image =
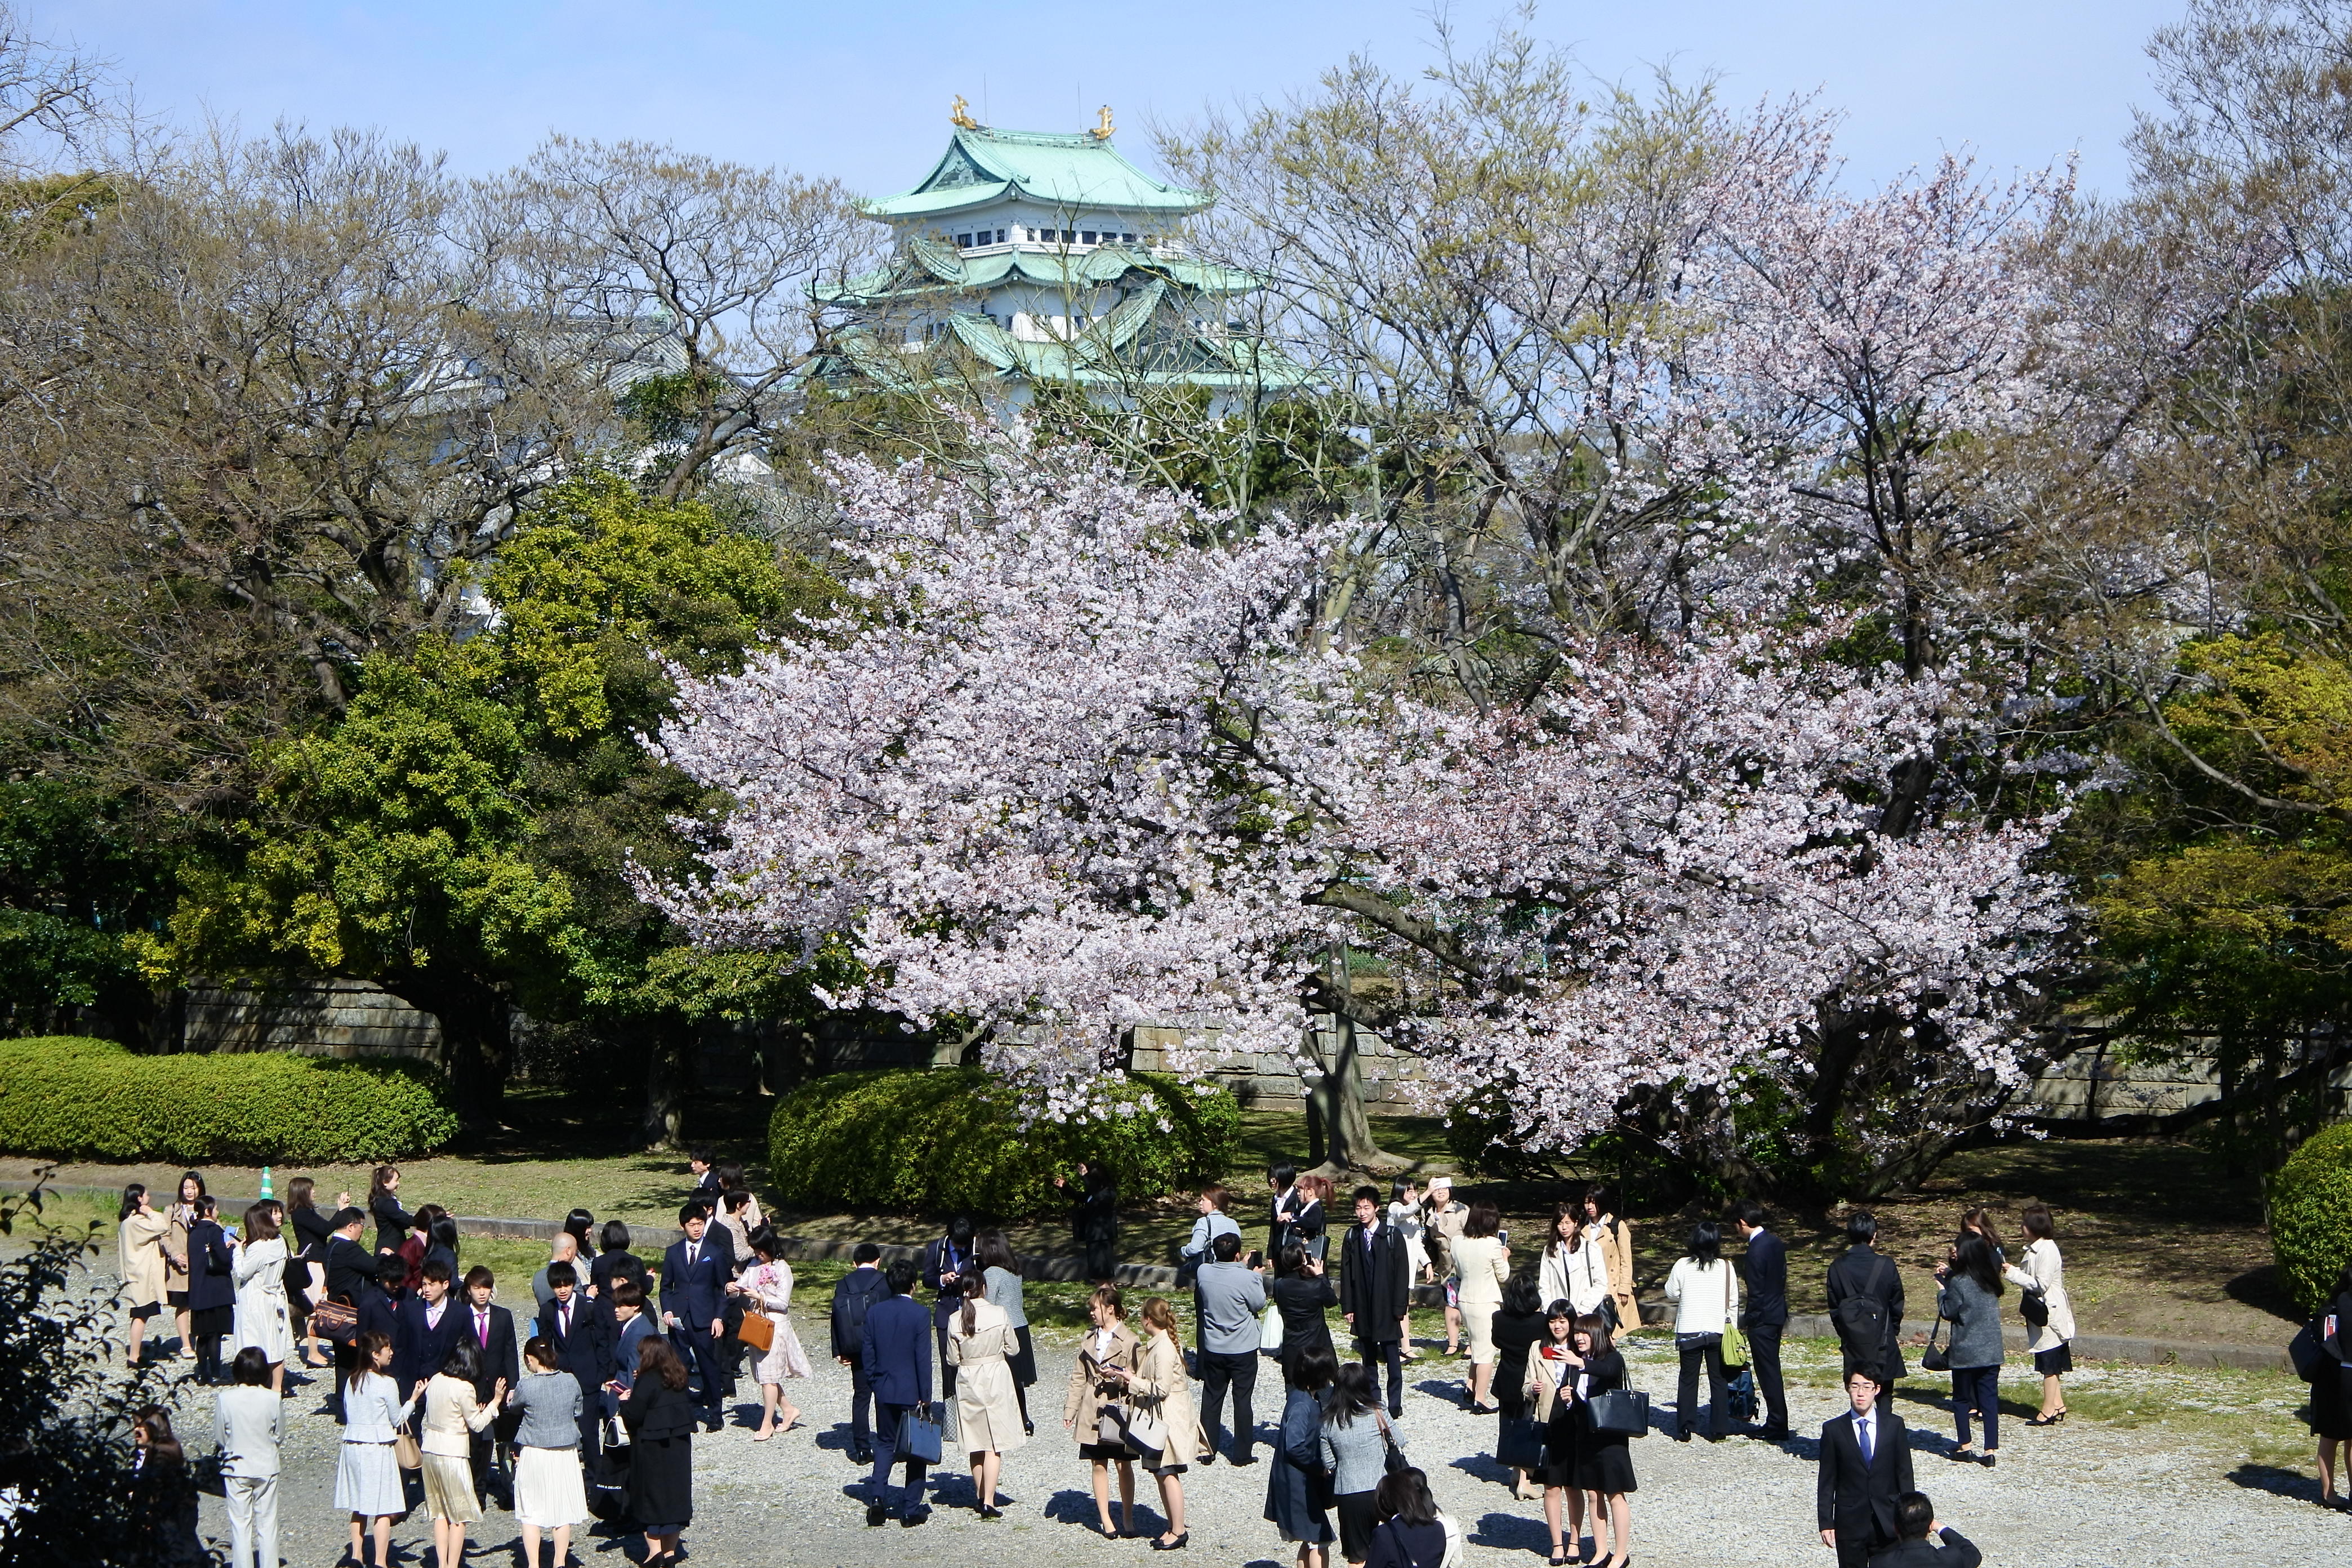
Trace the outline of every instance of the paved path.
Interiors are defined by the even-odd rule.
[[[1919,1481],[1946,1520],[1980,1544],[1990,1563],[2055,1568],[2144,1568],[2233,1560],[2284,1568],[2352,1562],[2352,1519],[2315,1507],[2315,1484],[2158,1431],[2071,1423],[2056,1430],[2004,1429],[2003,1465],[1996,1471],[1946,1462],[1949,1421],[1935,1405],[1909,1403]],[[709,1568],[950,1561],[1046,1568],[1150,1557],[1146,1542],[1106,1542],[1094,1534],[1087,1471],[1059,1424],[1060,1394],[1071,1360],[1067,1347],[1040,1345],[1039,1436],[1005,1462],[1008,1518],[983,1523],[972,1512],[967,1475],[934,1472],[932,1520],[918,1531],[867,1529],[845,1449],[846,1376],[829,1362],[793,1393],[814,1424],[756,1446],[743,1429],[696,1439],[696,1518],[685,1539],[689,1558]],[[1831,1568],[1812,1527],[1813,1445],[1801,1439],[1782,1449],[1743,1439],[1679,1445],[1656,1433],[1636,1444],[1635,1560],[1645,1568]],[[1488,1460],[1495,1424],[1458,1407],[1459,1384],[1432,1358],[1415,1365],[1400,1432],[1412,1457],[1431,1474],[1441,1505],[1466,1526],[1470,1564],[1540,1564],[1548,1542],[1538,1501],[1513,1502],[1502,1472]],[[299,1394],[285,1456],[284,1553],[289,1563],[326,1568],[345,1550],[347,1524],[331,1507],[337,1426],[322,1413],[318,1384]],[[1186,1477],[1193,1563],[1289,1565],[1293,1556],[1261,1519],[1266,1466],[1237,1469],[1223,1462]],[[477,1531],[469,1562],[521,1567],[512,1517],[493,1507]],[[1662,1411],[1673,1390],[1670,1350],[1636,1351],[1636,1377]],[[574,1547],[583,1563],[617,1568],[636,1557],[640,1538],[584,1537]],[[429,1524],[420,1509],[395,1531],[397,1564],[418,1568],[428,1562]],[[1838,1406],[1833,1390],[1792,1391],[1795,1424],[1813,1429]],[[183,1392],[188,1432],[209,1433],[209,1391]],[[226,1542],[218,1500],[205,1499],[205,1535]],[[1277,1413],[1272,1375],[1261,1384],[1260,1422]],[[1159,1527],[1150,1479],[1139,1476],[1150,1524]]]

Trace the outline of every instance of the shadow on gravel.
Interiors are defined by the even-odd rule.
[[[1473,1544],[1500,1550],[1530,1552],[1549,1554],[1549,1531],[1542,1518],[1498,1512],[1482,1514],[1475,1529],[1465,1538]]]
[[[2263,1490],[2278,1496],[2316,1502],[2319,1495],[2315,1478],[2298,1471],[2274,1466],[2248,1462],[2229,1472],[2226,1479],[2242,1488]]]

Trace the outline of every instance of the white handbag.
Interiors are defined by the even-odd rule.
[[[1282,1348],[1285,1339],[1285,1330],[1278,1303],[1270,1300],[1261,1317],[1260,1349],[1263,1353],[1278,1353]]]

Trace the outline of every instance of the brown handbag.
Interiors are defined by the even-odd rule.
[[[421,1470],[423,1456],[419,1441],[404,1427],[396,1432],[393,1446],[396,1465],[403,1470]]]
[[[341,1343],[348,1342],[356,1338],[358,1316],[356,1308],[348,1303],[330,1298],[313,1307],[309,1316],[310,1327],[316,1335]]]
[[[757,1309],[747,1309],[735,1331],[735,1337],[741,1342],[764,1354],[772,1347],[775,1334],[774,1321]]]

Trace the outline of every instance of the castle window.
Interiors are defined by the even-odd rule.
[[[972,236],[967,233],[956,236],[956,242],[960,248],[971,248]]]
[[[1097,243],[1097,231],[1084,231],[1081,236],[1082,242],[1089,245]]]
[[[1133,233],[1123,233],[1120,237],[1123,243],[1132,245],[1136,243],[1138,238],[1137,235]]]
[[[1078,237],[1075,231],[1063,230],[1059,232],[1060,243],[1066,245],[1076,243]]]

